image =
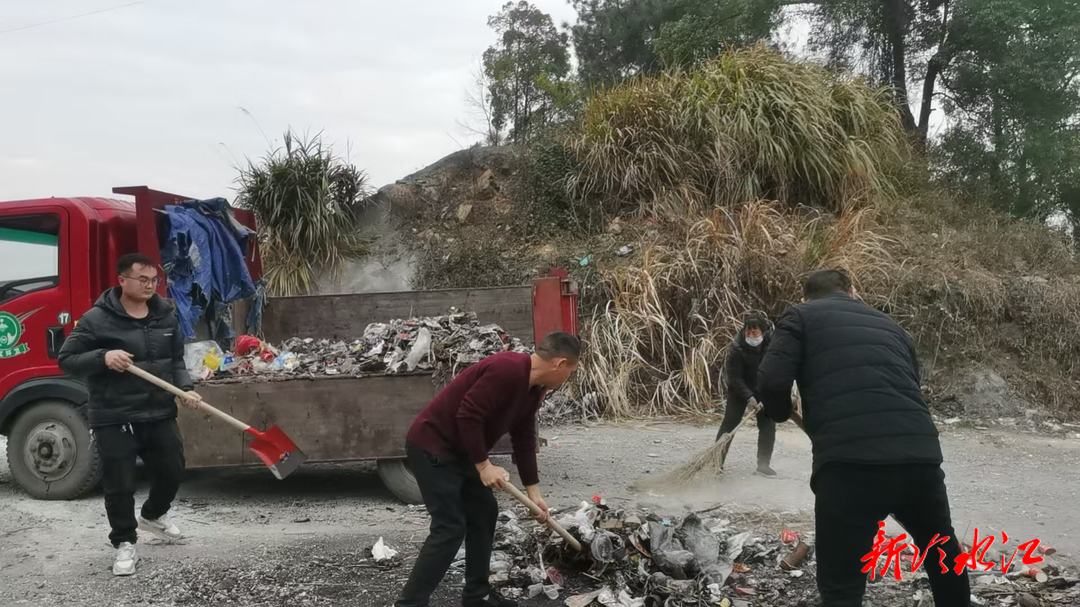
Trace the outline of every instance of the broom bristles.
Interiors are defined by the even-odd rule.
[[[684,484],[690,482],[700,474],[707,472],[711,475],[718,475],[723,472],[722,468],[724,457],[724,453],[730,444],[734,433],[728,433],[721,440],[716,442],[709,448],[692,460],[677,468],[663,477],[660,481],[665,484]]]
[[[707,473],[713,476],[719,476],[723,471],[723,466],[726,452],[739,428],[751,417],[756,415],[761,407],[752,399],[744,417],[734,429],[724,435],[710,447],[696,457],[660,478],[652,484],[659,486],[672,486],[688,484],[700,475]]]

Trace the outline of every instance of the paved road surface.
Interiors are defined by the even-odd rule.
[[[263,470],[193,471],[183,487],[174,515],[191,540],[180,546],[139,544],[144,558],[136,577],[116,580],[110,573],[112,551],[100,493],[67,503],[32,501],[14,487],[5,462],[0,462],[0,605],[199,605],[194,597],[219,589],[225,598],[256,569],[248,604],[378,606],[391,604],[409,567],[383,573],[349,568],[351,563],[380,537],[412,559],[426,532],[427,518],[423,510],[402,506],[382,487],[370,464],[307,466],[282,483]],[[779,479],[753,477],[756,430],[749,428],[735,439],[724,480],[700,485],[681,495],[632,493],[630,485],[671,469],[711,442],[715,429],[675,424],[625,425],[545,429],[550,445],[540,456],[549,505],[566,508],[599,493],[613,503],[639,504],[674,515],[723,502],[741,509],[768,509],[786,521],[806,520],[814,500],[809,488],[810,448],[808,439],[789,423],[780,427],[774,464]],[[1048,437],[1003,430],[977,431],[949,427],[942,436],[955,527],[969,537],[977,525],[981,534],[1005,531],[1012,537],[1037,538],[1065,553],[1080,554],[1080,511],[1077,507],[1080,439]],[[454,604],[452,587],[440,594],[446,604]]]

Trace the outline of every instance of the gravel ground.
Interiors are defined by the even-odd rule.
[[[309,465],[281,483],[261,469],[190,472],[175,508],[175,519],[190,538],[180,546],[140,542],[142,560],[136,577],[120,579],[110,575],[112,552],[100,493],[70,502],[47,502],[30,499],[15,488],[4,461],[0,464],[0,605],[133,606],[137,605],[370,606],[391,604],[426,533],[427,518],[424,510],[401,505],[384,489],[370,464]],[[549,444],[540,457],[548,504],[566,509],[598,493],[614,505],[638,505],[673,516],[723,503],[736,511],[775,513],[777,522],[799,528],[808,524],[814,498],[809,490],[810,446],[808,439],[789,423],[780,427],[774,463],[779,479],[753,477],[755,430],[744,431],[735,439],[724,480],[694,487],[678,495],[632,489],[680,463],[711,442],[716,429],[675,424],[545,428]],[[942,431],[947,476],[956,530],[969,538],[977,526],[981,536],[1006,531],[1011,537],[1038,538],[1067,557],[1080,552],[1080,520],[1076,471],[1080,466],[1080,439],[1048,437],[1016,431],[949,428]],[[382,569],[371,561],[366,550],[381,537],[406,558],[401,567]],[[452,576],[434,604],[454,605],[459,576]]]

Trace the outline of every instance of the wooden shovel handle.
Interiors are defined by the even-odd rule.
[[[132,365],[127,368],[127,372],[137,376],[185,400],[188,396],[186,392],[167,382],[149,373],[142,369]],[[249,425],[223,412],[203,401],[198,402],[199,408],[219,418],[242,431],[249,432],[251,428]]]
[[[515,497],[520,502],[527,507],[534,516],[541,516],[544,512],[523,493],[510,483],[504,483],[503,490]],[[582,550],[581,544],[564,528],[552,519],[550,517],[546,523],[548,527],[557,533],[572,547],[578,551]]]

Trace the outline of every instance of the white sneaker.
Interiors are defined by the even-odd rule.
[[[135,573],[139,558],[135,544],[124,542],[118,547],[113,569],[114,576],[129,576]]]
[[[155,520],[149,520],[138,515],[139,529],[146,531],[163,540],[169,542],[173,542],[182,539],[183,535],[176,525],[172,523],[164,516],[160,517]]]

